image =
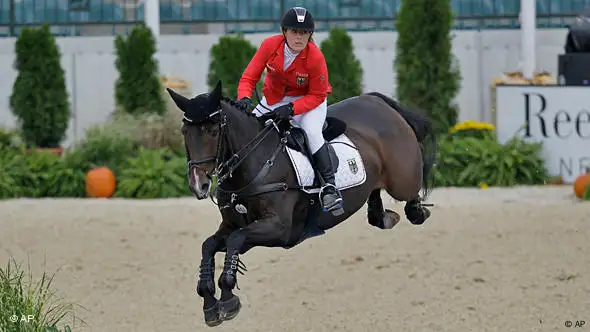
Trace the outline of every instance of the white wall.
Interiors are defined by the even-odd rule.
[[[118,75],[114,63],[113,37],[71,37],[57,38],[62,55],[62,65],[65,71],[73,114],[65,145],[82,136],[85,129],[94,124],[103,122],[114,108],[114,83]],[[520,32],[516,30],[486,30],[482,31],[453,31],[453,52],[459,59],[462,78],[462,87],[457,99],[460,109],[460,120],[469,119],[491,121],[489,113],[489,83],[504,71],[517,71],[520,55]],[[161,73],[183,77],[189,80],[196,94],[207,91],[206,79],[210,47],[217,42],[219,35],[165,35],[160,38],[157,57],[160,63]],[[356,53],[364,70],[364,91],[378,91],[391,95],[395,93],[395,76],[393,62],[396,51],[397,32],[351,32]],[[15,120],[9,108],[9,98],[16,75],[13,65],[14,57],[14,39],[0,39],[0,127],[15,127]],[[537,71],[546,70],[557,76],[557,55],[562,53],[567,29],[553,29],[537,31]],[[257,47],[268,34],[245,35]],[[327,37],[327,33],[318,33],[315,37],[317,44]]]

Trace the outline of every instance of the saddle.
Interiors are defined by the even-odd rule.
[[[288,147],[307,156],[310,162],[313,160],[308,147],[308,141],[304,131],[298,127],[290,126],[288,130],[292,133],[288,136],[287,143],[287,147]],[[346,123],[334,117],[327,117],[323,125],[322,133],[325,141],[330,142],[344,133],[347,127]],[[329,151],[335,169],[337,169],[339,164],[339,160],[332,145],[328,144]]]

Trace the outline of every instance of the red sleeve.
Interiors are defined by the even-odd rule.
[[[272,54],[273,50],[271,48],[267,39],[262,42],[260,47],[255,54],[247,66],[239,81],[237,90],[238,94],[238,100],[244,97],[248,97],[251,98],[257,82],[260,80],[263,70],[265,69],[266,63]]]
[[[308,68],[309,80],[309,89],[307,94],[303,97],[293,102],[294,110],[294,115],[305,113],[316,108],[324,101],[327,96],[329,88],[327,66],[324,57],[320,53],[317,57],[308,59],[308,63],[313,64]]]

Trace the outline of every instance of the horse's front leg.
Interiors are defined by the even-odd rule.
[[[288,244],[290,228],[290,222],[286,220],[275,217],[259,220],[239,230],[232,232],[226,241],[227,249],[224,267],[219,279],[218,284],[221,289],[221,297],[219,301],[219,306],[220,318],[223,320],[230,320],[237,316],[241,308],[241,304],[239,298],[233,294],[233,290],[237,285],[237,272],[241,273],[246,268],[239,258],[239,254],[243,254],[250,249],[257,246],[273,247],[284,246]]]
[[[204,317],[206,324],[212,327],[223,323],[219,316],[219,311],[218,302],[215,296],[215,284],[214,280],[215,262],[215,254],[220,251],[221,251],[225,244],[225,240],[222,234],[216,233],[205,240],[202,245],[202,257],[199,269],[199,278],[197,284],[197,294],[204,299],[203,307]]]

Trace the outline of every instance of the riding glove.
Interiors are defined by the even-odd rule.
[[[247,97],[243,97],[243,98],[239,100],[236,102],[238,106],[239,107],[243,110],[245,110],[249,109],[252,105],[252,101],[251,99]]]
[[[289,104],[283,105],[281,106],[276,108],[273,113],[275,114],[277,118],[287,120],[294,114],[293,104],[291,103],[287,103]]]

